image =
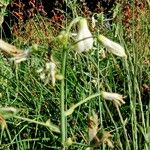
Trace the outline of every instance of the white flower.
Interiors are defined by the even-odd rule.
[[[56,73],[56,64],[53,62],[48,62],[44,65],[46,66],[42,68],[39,68],[36,72],[40,74],[40,79],[43,80],[44,80],[45,84],[45,85],[49,83],[50,79],[52,84],[54,86],[55,86],[56,78],[57,77]],[[62,77],[58,77],[60,80],[62,80],[59,78],[63,78]]]
[[[123,47],[119,44],[115,42],[114,42],[111,40],[102,35],[99,35],[98,38],[99,42],[100,40],[104,46],[108,48],[108,50],[109,50],[114,54],[121,57],[127,57],[125,53],[125,51]]]
[[[40,79],[43,80],[46,78],[45,73],[41,73],[40,75]]]
[[[0,112],[6,112],[14,114],[17,113],[17,109],[13,107],[1,107],[0,110]]]
[[[16,64],[17,64],[23,61],[26,61],[28,56],[29,56],[30,52],[29,50],[25,50],[25,51],[19,54],[16,54],[15,57],[10,58],[10,61],[14,61],[15,63]]]
[[[123,96],[117,93],[104,92],[103,90],[102,95],[102,97],[107,100],[113,101],[114,104],[120,106],[123,104],[125,104],[125,101],[123,100]]]
[[[40,68],[35,72],[40,73],[45,69],[41,68]]]
[[[56,64],[52,62],[48,62],[50,63],[46,63],[46,71],[50,70],[48,71],[50,71],[50,75],[53,87],[54,86],[55,86],[56,79],[55,75],[56,73]]]
[[[85,51],[89,51],[87,50],[92,49],[93,45],[93,38],[91,33],[88,27],[87,20],[85,18],[81,18],[83,19],[80,19],[79,24],[79,29],[76,40],[76,45],[75,47],[78,53],[84,52]]]

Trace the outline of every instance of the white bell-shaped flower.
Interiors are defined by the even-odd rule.
[[[124,48],[119,44],[113,41],[102,35],[99,35],[98,38],[99,41],[102,42],[103,45],[107,48],[108,48],[109,52],[110,51],[114,54],[121,57],[126,57],[124,58],[128,57],[126,56]]]
[[[116,93],[104,92],[103,90],[102,95],[102,96],[104,99],[112,101],[115,105],[122,106],[120,105],[125,104],[125,101],[123,99],[124,97],[120,94]]]
[[[93,38],[91,33],[88,27],[87,20],[85,18],[81,18],[83,19],[80,19],[79,24],[79,29],[76,40],[76,44],[75,47],[77,52],[79,53],[90,50],[91,48],[92,50],[93,44]]]
[[[54,85],[55,87],[56,77],[55,79],[56,68],[56,64],[52,62],[48,62],[50,63],[46,63],[46,70],[48,71],[49,70],[50,71],[50,75],[53,87]]]
[[[52,86],[55,86],[56,78],[58,80],[62,80],[63,78],[64,77],[60,74],[56,74],[57,71],[56,64],[52,61],[48,62],[47,62],[43,68],[39,68],[36,72],[40,74],[40,79],[43,80],[45,85],[49,83],[50,80],[52,84]]]
[[[19,54],[15,54],[17,55],[13,57],[9,59],[11,60],[9,61],[14,61],[15,64],[18,64],[22,62],[22,61],[26,61],[28,56],[29,56],[30,52],[30,50],[26,49],[28,50],[26,50]]]

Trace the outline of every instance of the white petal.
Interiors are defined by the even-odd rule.
[[[98,38],[102,43],[105,47],[107,47],[109,51],[110,51],[114,54],[121,57],[126,57],[125,51],[123,47],[119,44],[115,42],[114,42],[111,40],[102,35],[99,35]]]
[[[50,62],[50,73],[51,77],[52,85],[55,86],[55,82],[56,80],[55,76],[56,70],[55,72],[56,66],[56,64],[52,62]]]
[[[83,20],[82,18],[80,22],[79,33],[78,31],[76,42],[77,42],[76,47],[77,52],[80,53],[85,51],[89,51],[87,50],[92,49],[93,45],[93,38],[91,33],[89,29],[87,24],[87,20],[83,18]]]
[[[45,73],[41,73],[40,75],[40,79],[43,80],[46,78],[45,75]]]
[[[35,72],[40,73],[45,69],[41,68],[40,68]]]
[[[23,53],[19,54],[14,57],[10,58],[10,61],[13,61],[17,64],[23,61],[26,61],[28,56],[30,52],[29,50],[25,50]]]
[[[123,101],[123,96],[117,93],[103,92],[102,91],[102,95],[104,99],[109,100],[118,100]]]

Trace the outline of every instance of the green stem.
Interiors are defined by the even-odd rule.
[[[61,99],[60,97],[61,105],[61,141],[63,146],[63,150],[65,149],[64,145],[66,137],[66,127],[65,118],[66,120],[65,115],[65,78],[63,78],[61,81]],[[63,60],[62,64],[61,73],[63,77],[65,77],[65,72],[66,68],[65,70],[66,62],[67,50],[65,46],[64,48],[62,59]]]
[[[95,94],[94,94],[80,101],[74,105],[69,109],[65,112],[65,114],[66,116],[71,115],[74,111],[74,109],[85,103],[90,100],[101,95],[101,93],[97,93]]]
[[[60,132],[59,128],[55,125],[51,123],[47,123],[36,121],[31,119],[18,116],[14,116],[14,118],[22,120],[33,123],[41,125],[47,127],[54,132],[60,133]]]
[[[105,101],[104,100],[104,105],[109,115],[111,120],[114,125],[116,131],[117,137],[119,139],[117,139],[121,150],[123,150],[123,146],[121,142],[119,133],[117,125],[114,120],[112,115]]]
[[[122,124],[124,132],[124,134],[127,144],[126,150],[131,150],[131,149],[128,137],[127,132],[124,121],[123,119],[119,108],[117,104],[116,106],[117,110]]]
[[[133,96],[135,95],[133,92],[133,85],[131,77],[132,76],[130,75],[135,73],[131,71],[135,70],[133,69],[133,65],[131,59],[131,57],[129,57],[128,60],[128,62],[126,58],[125,60],[124,63],[125,61],[125,66],[127,73],[128,89],[130,102],[131,118],[132,129],[133,143],[134,149],[138,149],[138,145],[137,144],[138,142],[137,137],[138,139],[137,134],[137,124],[136,109],[136,98],[135,100]],[[128,64],[129,61],[130,65]],[[128,56],[130,56],[129,54]],[[130,69],[129,67],[130,66]]]
[[[78,17],[74,19],[73,19],[71,23],[70,23],[68,28],[67,29],[67,34],[69,35],[71,29],[73,25],[77,23],[82,17]]]

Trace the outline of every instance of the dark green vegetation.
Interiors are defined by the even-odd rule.
[[[149,13],[148,11],[150,7],[148,1],[138,2],[133,0],[125,5],[118,1],[111,9],[111,16],[112,20],[107,22],[100,11],[94,15],[97,20],[95,28],[92,28],[92,19],[93,12],[85,15],[85,10],[79,9],[84,6],[74,1],[70,1],[64,6],[66,9],[65,16],[60,23],[55,20],[51,21],[46,16],[42,16],[38,13],[31,18],[22,23],[21,20],[19,25],[9,40],[14,45],[21,49],[26,49],[37,44],[38,48],[32,52],[31,56],[27,60],[16,65],[11,63],[1,54],[0,57],[0,93],[1,107],[12,107],[16,108],[18,112],[14,114],[6,114],[0,110],[0,123],[5,127],[1,129],[0,144],[0,149],[13,150],[62,149],[62,135],[66,139],[70,137],[73,142],[71,146],[66,145],[65,149],[85,149],[89,147],[88,138],[88,130],[91,126],[89,116],[93,116],[93,110],[98,116],[100,130],[97,136],[100,137],[101,131],[109,131],[112,136],[111,140],[115,149],[138,150],[150,150],[150,61],[149,38],[148,31],[150,30]],[[118,57],[106,51],[104,47],[95,39],[94,48],[87,53],[76,54],[72,47],[73,42],[69,39],[69,43],[59,43],[55,38],[62,29],[66,29],[72,20],[78,16],[82,16],[87,17],[90,29],[95,37],[102,34],[119,43],[124,46],[127,55],[127,59]],[[122,94],[126,103],[119,107],[115,107],[112,102],[103,100],[102,96],[97,96],[76,108],[72,114],[66,117],[63,123],[65,126],[65,135],[53,131],[52,127],[50,121],[61,129],[62,118],[65,114],[62,110],[61,103],[64,99],[65,111],[75,104],[101,91],[112,92]],[[45,66],[50,60],[49,54],[52,53],[53,58],[56,63],[58,75],[64,73],[64,80],[57,80],[54,87],[50,81],[46,85],[40,78],[40,74],[36,73],[38,69]],[[93,149],[110,149],[110,145],[100,138],[100,141],[93,140],[94,145],[99,145]],[[76,32],[76,27],[74,27],[71,32]],[[7,127],[4,124],[6,119]]]

